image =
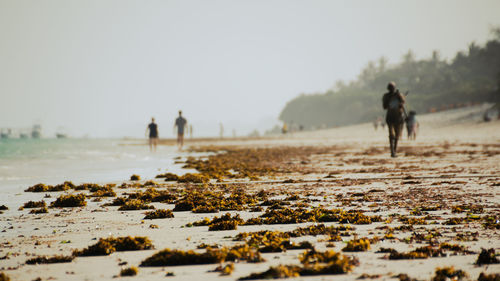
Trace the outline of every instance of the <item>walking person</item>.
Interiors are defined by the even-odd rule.
[[[416,112],[412,110],[413,111],[410,111],[408,116],[405,121],[406,121],[406,123],[408,138],[410,140],[415,140],[416,138],[417,131],[419,127],[419,123],[416,118]]]
[[[187,120],[183,117],[182,116],[182,111],[179,111],[179,115],[175,121],[174,128],[177,127],[177,143],[179,150],[182,150],[184,138],[184,132],[187,127]]]
[[[388,126],[389,132],[389,138],[391,154],[391,157],[397,157],[397,146],[401,133],[404,123],[404,111],[405,97],[396,89],[396,85],[394,82],[390,82],[387,87],[389,92],[385,93],[383,97],[383,108],[387,110],[386,117],[386,122]]]
[[[146,130],[146,135],[147,135],[149,131],[149,143],[150,151],[156,151],[156,149],[158,141],[159,134],[158,133],[158,127],[156,123],[155,124],[155,120],[154,116],[151,120],[151,122],[148,126]]]

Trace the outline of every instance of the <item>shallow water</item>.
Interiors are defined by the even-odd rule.
[[[69,180],[77,184],[85,182],[92,182],[99,183],[124,181],[129,179],[131,174],[138,174],[145,179],[154,178],[157,174],[167,171],[182,174],[181,165],[174,165],[174,158],[182,155],[175,147],[161,146],[156,153],[151,153],[147,145],[138,145],[146,142],[131,141],[112,139],[1,139],[0,144],[0,195],[12,194],[14,192],[19,192],[36,183],[57,184]]]

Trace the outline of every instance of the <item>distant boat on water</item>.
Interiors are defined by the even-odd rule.
[[[0,133],[0,138],[5,139],[6,139],[10,138],[12,134],[12,130],[10,129],[8,129],[5,131],[2,130]]]
[[[68,138],[67,130],[63,127],[62,126],[58,127],[58,128],[56,132],[56,137],[59,139]]]
[[[37,138],[35,139],[41,138],[41,125],[37,124],[36,123],[33,127],[31,134],[32,139],[33,138]]]

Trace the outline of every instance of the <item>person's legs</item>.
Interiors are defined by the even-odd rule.
[[[391,156],[394,157],[395,157],[394,143],[396,138],[395,129],[396,126],[392,123],[387,122],[387,124],[389,132],[389,138],[390,146]]]
[[[403,128],[402,124],[397,124],[393,127],[395,128],[395,132],[394,149],[394,156],[392,157],[396,157],[397,149],[398,140],[400,139],[401,133]]]
[[[158,138],[153,138],[152,141],[153,149],[156,153],[157,144],[158,142]]]
[[[153,138],[150,137],[149,140],[149,146],[151,152],[152,150],[153,142]]]
[[[183,145],[183,134],[180,134],[179,132],[178,136],[177,141],[178,139],[178,145],[179,149],[182,149]]]

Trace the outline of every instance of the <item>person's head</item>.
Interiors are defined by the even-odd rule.
[[[387,86],[387,88],[390,92],[394,92],[395,88],[396,88],[396,86],[395,82],[389,82]]]
[[[183,111],[179,110],[179,116],[182,116],[182,112]]]
[[[151,119],[152,123],[156,122],[155,121],[155,118],[153,116]]]

